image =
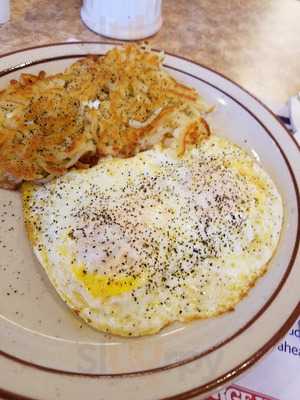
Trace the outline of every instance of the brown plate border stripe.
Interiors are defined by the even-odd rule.
[[[221,92],[232,99],[250,114],[263,128],[275,143],[283,157],[286,163],[292,178],[297,198],[298,216],[298,225],[296,243],[289,263],[286,272],[272,295],[255,316],[233,335],[217,345],[198,355],[182,361],[154,369],[129,373],[97,375],[93,374],[85,374],[59,370],[45,367],[34,364],[10,355],[1,351],[0,354],[8,358],[28,366],[49,372],[70,375],[76,375],[97,378],[103,376],[118,377],[147,374],[161,371],[180,366],[196,360],[205,355],[221,347],[239,335],[253,323],[256,319],[260,317],[273,301],[283,286],[293,266],[299,246],[300,234],[300,206],[299,189],[294,174],[285,154],[281,147],[272,134],[266,127],[251,111],[232,96],[216,86],[194,75],[187,72],[171,66],[165,65],[166,67],[190,76],[205,83]],[[300,301],[290,316],[277,333],[259,350],[240,365],[213,381],[199,387],[175,396],[165,398],[164,400],[178,399],[182,400],[190,398],[213,389],[225,383],[229,380],[239,375],[251,366],[279,341],[300,314]],[[300,151],[300,146],[273,112],[258,99],[238,84],[233,81],[222,74],[210,68],[183,57],[166,52],[166,53],[197,65],[211,71],[229,81],[242,90],[255,100],[273,116],[291,138]],[[0,72],[0,77],[4,76],[12,72],[37,64],[54,61],[61,59],[85,57],[82,53],[56,57],[29,62],[9,68]],[[59,45],[78,44],[102,44],[117,45],[121,42],[79,42],[57,43],[46,45],[32,47],[1,55],[0,58],[13,54],[43,47],[55,47]],[[14,398],[28,400],[29,398],[8,392],[0,389],[0,393],[4,398],[9,399]]]
[[[18,394],[5,390],[4,390],[0,388],[0,398],[4,400],[38,400],[29,397]]]

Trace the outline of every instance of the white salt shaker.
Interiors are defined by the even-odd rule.
[[[10,0],[0,0],[0,24],[6,23],[9,19],[10,13]]]
[[[151,36],[159,30],[162,24],[161,7],[161,0],[84,0],[81,10],[81,17],[83,21],[89,28],[97,33],[113,38],[128,40],[142,39]]]

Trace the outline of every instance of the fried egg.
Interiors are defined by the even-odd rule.
[[[269,175],[242,149],[224,138],[212,136],[200,145],[190,148],[180,157],[171,150],[158,146],[127,159],[105,159],[89,170],[72,170],[65,175],[41,186],[27,183],[22,187],[25,224],[35,253],[61,298],[90,325],[101,331],[124,336],[137,336],[153,334],[174,321],[185,321],[216,316],[233,309],[265,271],[278,243],[283,219],[283,209],[281,197]]]

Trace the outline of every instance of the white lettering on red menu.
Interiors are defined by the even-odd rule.
[[[208,398],[207,400],[278,400],[273,397],[260,393],[252,391],[243,387],[236,385],[232,385],[228,387],[221,390],[221,391],[214,395]]]

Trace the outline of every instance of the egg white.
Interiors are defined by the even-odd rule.
[[[186,152],[182,157],[177,157],[168,149],[157,148],[141,153],[130,159],[108,159],[88,170],[73,170],[64,176],[42,186],[27,184],[23,185],[23,198],[25,222],[34,251],[59,294],[75,312],[96,329],[124,336],[137,336],[155,333],[171,322],[211,317],[233,309],[265,271],[278,243],[282,224],[283,212],[281,197],[268,174],[242,149],[223,138],[213,136],[199,146]]]

